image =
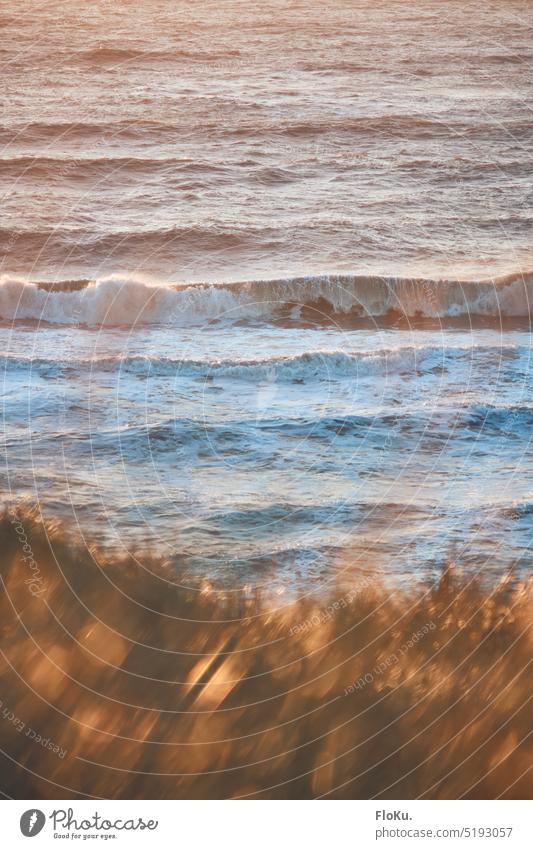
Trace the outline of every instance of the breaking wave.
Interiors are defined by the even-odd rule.
[[[51,359],[43,357],[0,355],[0,374],[23,371],[50,377],[68,373],[120,374],[145,377],[168,377],[213,380],[236,380],[254,383],[265,381],[298,382],[340,380],[392,373],[411,374],[417,371],[441,371],[460,359],[471,363],[478,360],[499,363],[504,359],[515,359],[528,349],[507,345],[498,347],[462,345],[441,347],[421,345],[379,349],[372,351],[313,350],[293,355],[267,357],[254,359],[201,359],[145,356],[137,355],[105,356],[80,359]]]
[[[215,321],[272,320],[283,318],[297,322],[301,319],[316,322],[345,315],[364,318],[397,315],[410,319],[421,317],[440,319],[452,317],[483,317],[498,320],[513,318],[529,321],[533,296],[533,274],[524,273],[488,281],[467,281],[395,278],[343,275],[331,275],[218,284],[157,284],[135,275],[115,275],[88,282],[34,283],[20,277],[0,276],[0,319],[5,320],[28,320],[65,325],[110,326],[131,326],[139,324],[165,324],[184,326]]]

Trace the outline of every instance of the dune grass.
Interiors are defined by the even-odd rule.
[[[180,577],[156,560],[117,559],[73,541],[60,525],[43,525],[35,512],[19,510],[0,519],[1,596],[0,643],[0,790],[14,798],[407,798],[530,798],[532,794],[531,625],[533,606],[530,584],[508,578],[490,587],[449,567],[437,585],[411,591],[355,578],[350,588],[288,602],[251,594],[185,589],[176,584]]]

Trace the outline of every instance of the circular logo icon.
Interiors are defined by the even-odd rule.
[[[37,809],[30,809],[23,813],[20,819],[20,828],[23,835],[27,837],[33,837],[40,833],[45,824],[46,818],[44,813]]]

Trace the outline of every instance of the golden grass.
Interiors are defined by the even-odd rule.
[[[356,581],[350,591],[329,591],[329,599],[305,598],[276,609],[262,597],[185,590],[168,583],[177,577],[156,561],[120,561],[72,544],[62,527],[43,526],[33,514],[22,513],[0,520],[2,592],[1,603],[0,708],[1,790],[16,798],[57,798],[91,796],[109,798],[312,798],[530,798],[532,794],[531,625],[533,605],[530,585],[508,579],[491,588],[448,569],[438,586],[410,591]]]

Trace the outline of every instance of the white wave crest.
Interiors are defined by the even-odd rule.
[[[0,319],[5,320],[30,320],[66,325],[111,326],[133,326],[137,324],[169,324],[179,326],[225,320],[261,319],[267,320],[282,316],[296,320],[304,312],[308,320],[317,321],[336,315],[350,314],[363,317],[384,316],[392,312],[409,318],[424,317],[435,318],[481,316],[496,319],[514,318],[529,319],[533,294],[533,274],[523,274],[489,281],[471,282],[351,276],[329,276],[252,281],[229,284],[194,284],[186,285],[154,283],[136,275],[115,275],[78,286],[60,283],[49,286],[30,282],[20,277],[0,276]]]
[[[130,355],[59,359],[27,356],[0,355],[0,371],[7,373],[18,370],[59,375],[65,370],[82,373],[127,375],[147,377],[165,377],[213,380],[235,380],[256,383],[263,381],[326,381],[392,374],[411,374],[416,370],[424,371],[447,368],[461,360],[469,365],[490,361],[497,364],[503,356],[526,354],[528,349],[510,345],[488,346],[455,345],[450,347],[408,345],[394,348],[382,348],[371,351],[313,350],[292,355],[267,357],[254,359],[195,359]]]

